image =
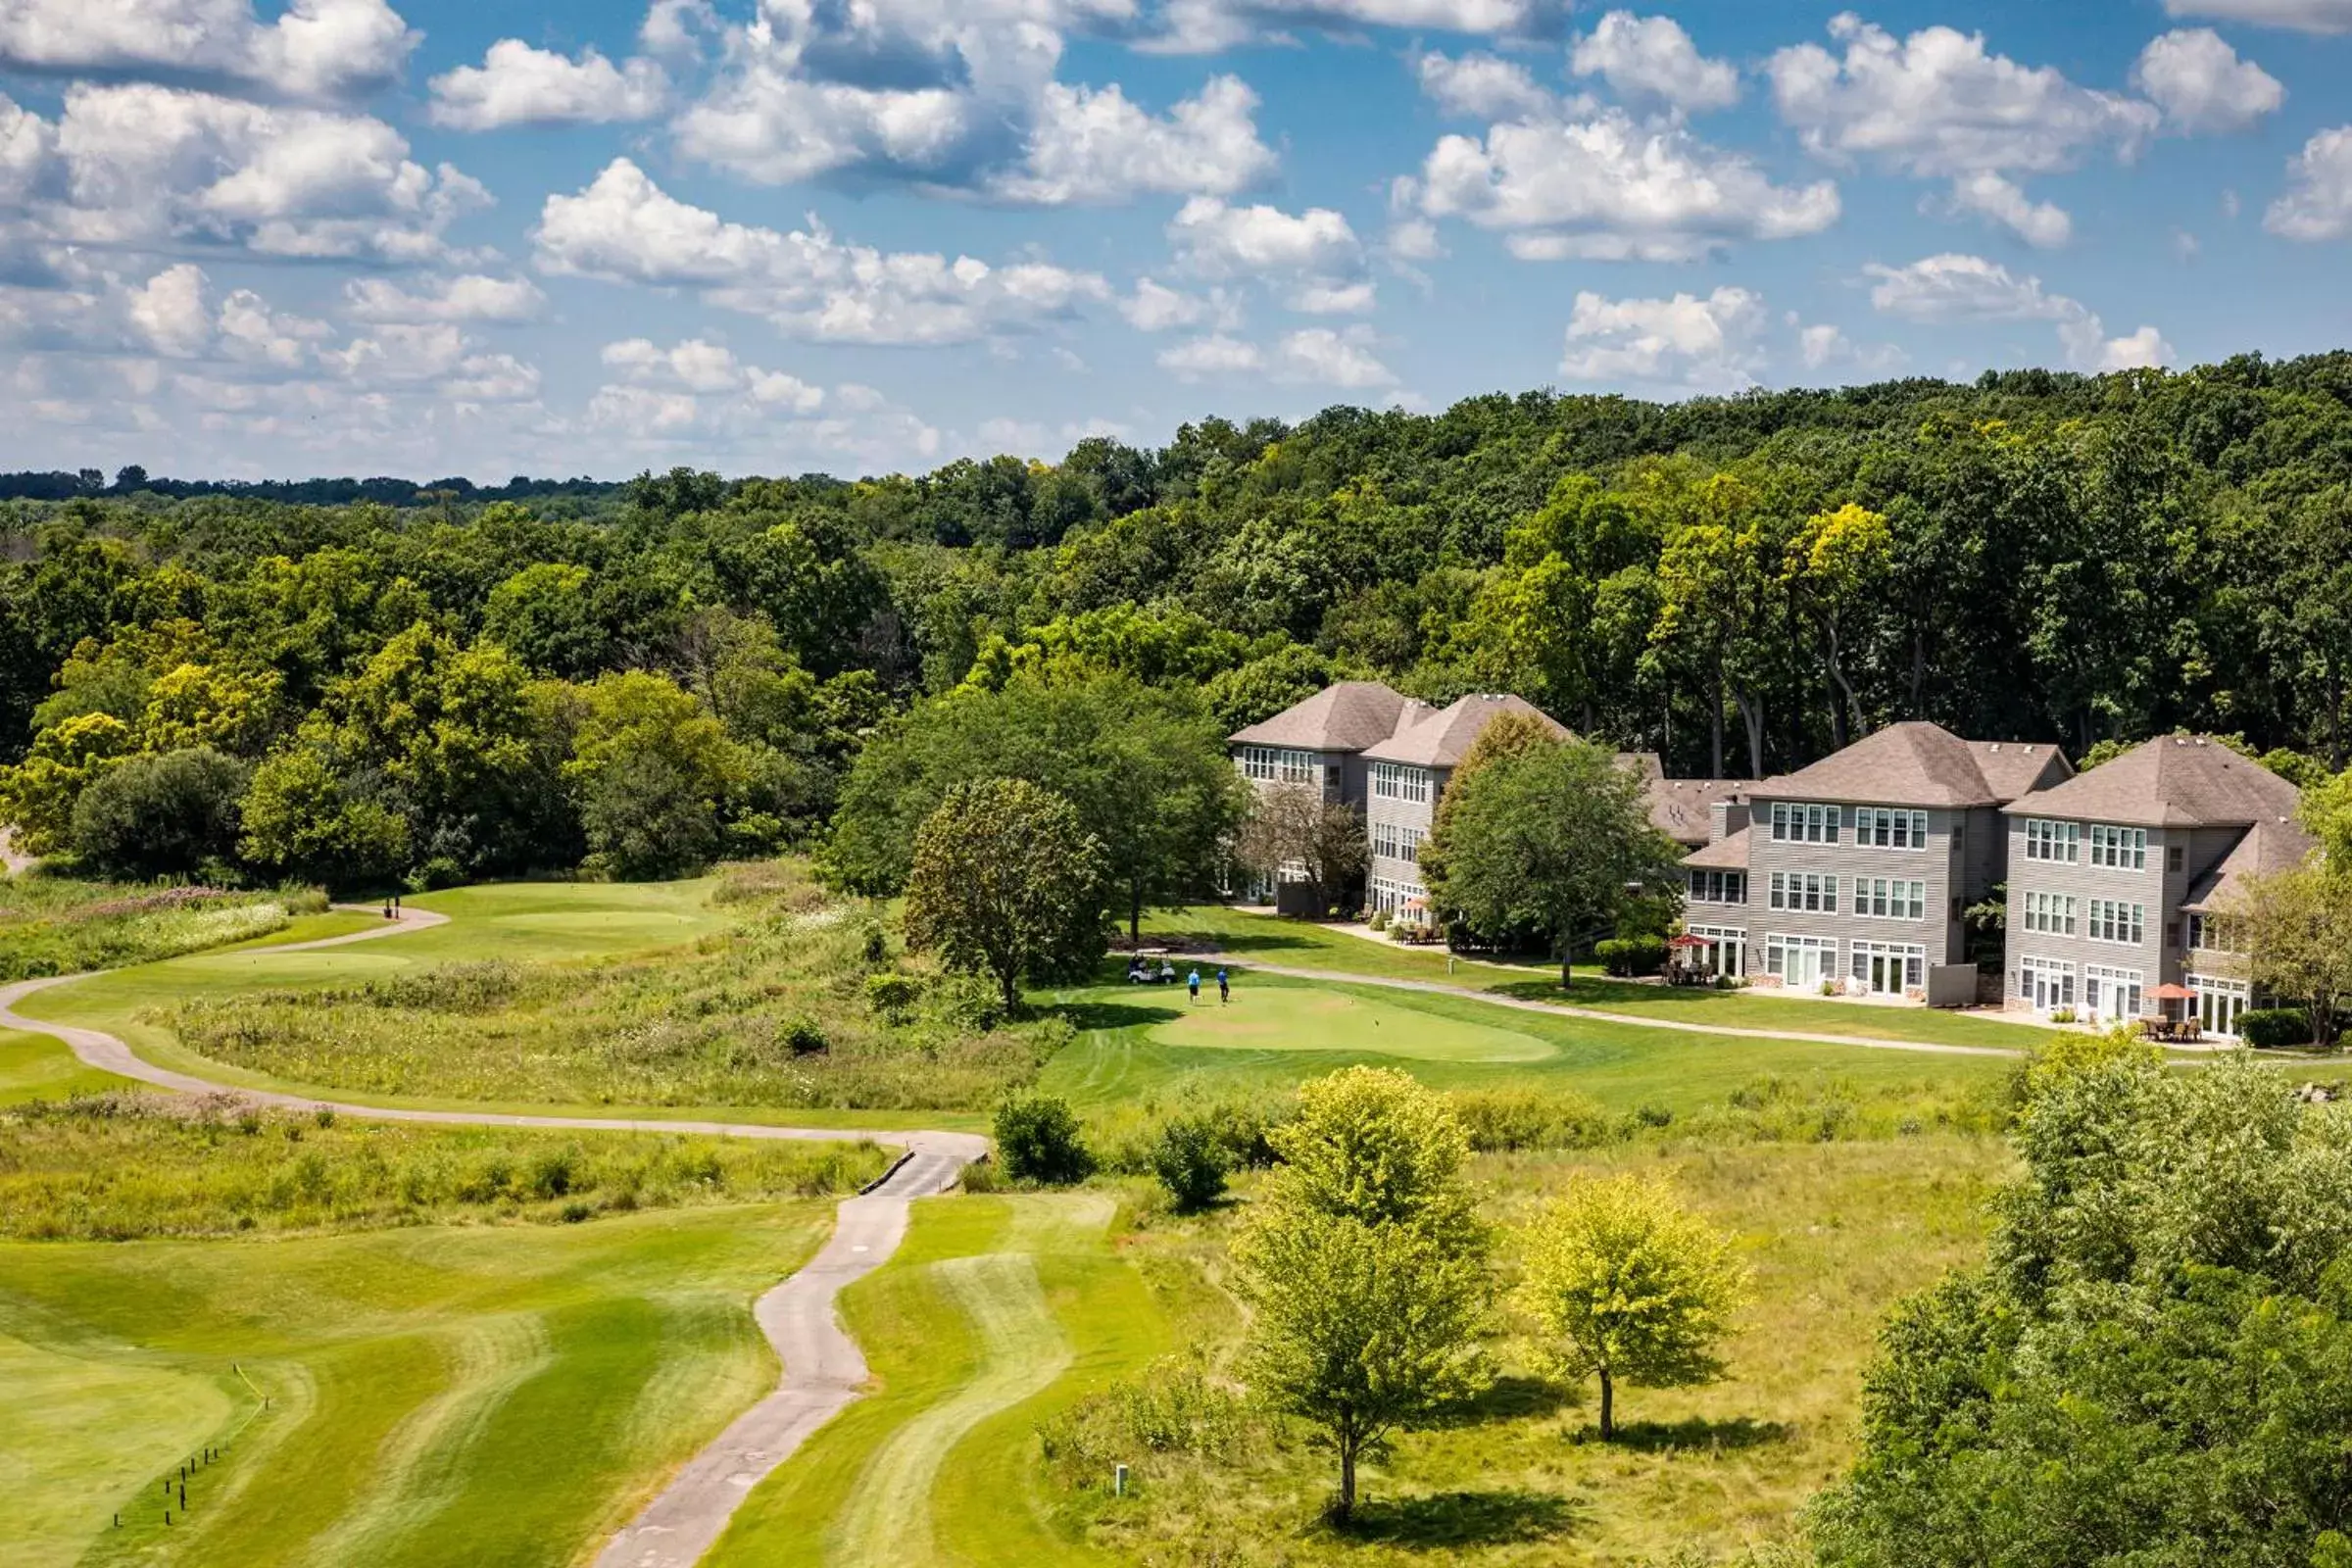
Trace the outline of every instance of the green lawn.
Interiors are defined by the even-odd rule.
[[[1112,1106],[1195,1090],[1280,1088],[1356,1062],[1400,1065],[1434,1086],[1450,1089],[1555,1088],[1581,1092],[1619,1111],[1653,1105],[1678,1113],[1719,1103],[1764,1077],[1886,1101],[1942,1101],[1995,1085],[2014,1065],[2001,1057],[1936,1054],[1665,1031],[1499,1006],[1472,999],[1240,972],[1230,1007],[1188,1005],[1183,991],[1102,986],[1057,998],[1081,1029],[1077,1040],[1045,1067],[1042,1086],[1086,1106]]]
[[[918,1202],[908,1239],[891,1263],[844,1293],[843,1319],[863,1348],[878,1389],[825,1428],[751,1495],[706,1562],[713,1568],[788,1563],[842,1568],[897,1568],[935,1563],[1039,1568],[1103,1560],[1082,1544],[1078,1503],[1052,1489],[1037,1463],[1036,1423],[1170,1349],[1170,1327],[1160,1302],[1109,1238],[1112,1201],[1100,1194],[949,1198]]]
[[[323,1238],[212,1243],[0,1244],[0,1384],[9,1390],[0,1442],[12,1568],[79,1563],[567,1565],[628,1519],[671,1470],[771,1385],[777,1370],[747,1310],[749,1299],[808,1257],[830,1226],[830,1201],[644,1213],[568,1227],[435,1227]],[[164,1526],[162,1480],[210,1444],[229,1451],[188,1483],[188,1513]]]
[[[84,1066],[64,1044],[45,1036],[0,1028],[0,1108],[37,1099],[60,1100],[77,1093],[94,1093],[122,1086],[124,1081]]]
[[[1149,936],[1214,943],[1241,956],[1287,967],[1387,978],[1431,980],[1600,1010],[1730,1028],[1761,1028],[2031,1051],[2047,1040],[2048,1031],[2034,1026],[1936,1010],[1784,998],[1741,992],[1679,989],[1610,980],[1595,969],[1578,968],[1572,990],[1564,995],[1557,986],[1557,966],[1455,959],[1450,966],[1443,949],[1418,949],[1368,940],[1341,929],[1209,906],[1155,915]]]

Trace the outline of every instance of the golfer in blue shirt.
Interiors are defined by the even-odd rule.
[[[1188,977],[1188,987],[1190,1002],[1198,1004],[1201,981],[1200,973],[1197,968],[1192,969]]]

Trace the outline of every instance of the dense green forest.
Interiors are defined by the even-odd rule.
[[[1267,714],[1339,674],[1376,675],[1434,702],[1473,690],[1515,690],[1600,741],[1662,752],[1675,772],[1747,777],[1800,764],[1886,721],[1927,717],[1970,736],[2060,742],[2073,754],[2184,725],[2344,764],[2344,680],[2352,662],[2352,354],[2092,377],[2034,371],[1661,405],[1546,393],[1474,398],[1436,416],[1334,408],[1302,423],[1200,421],[1156,451],[1090,439],[1054,466],[1001,456],[908,477],[733,479],[683,469],[612,487],[519,479],[498,491],[377,480],[219,487],[82,472],[59,499],[0,501],[0,802],[21,845],[127,869],[432,881],[574,864],[586,855],[623,875],[819,837],[866,741],[959,689],[1110,670],[1225,728]],[[157,823],[199,824],[159,848]]]

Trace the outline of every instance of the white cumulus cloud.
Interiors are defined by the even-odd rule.
[[[1257,183],[1273,172],[1277,157],[1258,137],[1252,115],[1259,100],[1239,77],[1221,75],[1211,79],[1197,96],[1177,102],[1166,117],[1152,117],[1128,100],[1116,84],[1101,90],[1051,83],[1044,91],[1022,162],[988,180],[988,192],[1004,200],[1050,205],[1119,202],[1143,193],[1229,195]]]
[[[1524,65],[1480,50],[1457,58],[1432,52],[1420,54],[1413,63],[1421,91],[1446,114],[1492,121],[1533,119],[1552,116],[1559,110],[1557,96],[1538,83]]]
[[[2352,235],[2352,124],[2326,130],[2314,135],[2288,166],[2288,189],[2268,209],[2264,227],[2285,238],[2307,242],[2330,240]]]
[[[536,318],[546,304],[545,294],[527,278],[505,278],[476,273],[426,279],[410,288],[380,276],[356,279],[345,284],[345,315],[358,320],[379,322],[519,322]]]
[[[535,48],[513,37],[492,43],[480,67],[463,66],[431,79],[430,118],[438,124],[466,131],[483,131],[523,124],[597,123],[645,120],[662,110],[669,85],[659,64],[637,57],[617,67],[591,46],[575,58]]]
[[[2053,203],[2034,201],[2014,182],[1999,173],[1983,172],[1953,180],[1951,203],[1956,211],[1982,217],[2007,227],[2028,243],[2038,248],[2058,248],[2068,243],[2072,236],[2072,216]]]
[[[1690,260],[1738,240],[1789,238],[1818,232],[1836,222],[1841,209],[1837,186],[1826,180],[1799,187],[1777,185],[1746,157],[1708,146],[1678,125],[1643,124],[1611,109],[1586,122],[1496,123],[1483,139],[1456,134],[1441,138],[1413,184],[1399,193],[1430,219],[1455,218],[1507,235],[1511,251],[1526,259]]]
[[[2320,34],[2352,33],[2352,0],[2166,0],[2167,14],[2252,24]]]
[[[2075,299],[2046,290],[2038,277],[2012,273],[2006,267],[1978,256],[1948,253],[1926,258],[1899,269],[1874,264],[1864,270],[1873,282],[1871,297],[1875,310],[1903,319],[1931,324],[1993,321],[2040,320],[2052,322],[2070,361],[2079,368],[2095,371],[2127,369],[2168,363],[2174,352],[2155,327],[2144,325],[2124,336],[2109,338],[2099,316]]]
[[[995,267],[969,256],[884,252],[840,241],[820,223],[790,231],[734,223],[666,195],[631,160],[617,158],[582,192],[548,196],[534,239],[537,265],[545,271],[658,286],[694,288],[713,304],[765,318],[792,336],[873,343],[937,343],[968,341],[1069,315],[1083,304],[1110,298],[1102,277],[1033,261]]]
[[[1233,206],[1218,198],[1201,196],[1186,202],[1166,230],[1182,264],[1194,274],[1210,279],[1255,277],[1282,291],[1291,308],[1317,314],[1337,314],[1370,309],[1374,288],[1365,276],[1365,250],[1345,216],[1331,209],[1311,208],[1295,216],[1268,205]]]
[[[1686,292],[1667,298],[1610,299],[1592,291],[1579,291],[1572,309],[1559,373],[1571,382],[1624,386],[1670,386],[1708,392],[1729,392],[1751,386],[1762,360],[1759,339],[1767,320],[1763,297],[1743,288],[1724,286],[1701,298]]]
[[[1395,387],[1397,377],[1378,357],[1372,329],[1361,324],[1345,328],[1305,328],[1283,334],[1269,350],[1222,332],[1190,339],[1160,352],[1157,365],[1182,380],[1259,373],[1283,382],[1363,390]]]
[[[1739,101],[1739,70],[1728,62],[1703,57],[1682,25],[1669,17],[1642,18],[1620,9],[1604,16],[1592,32],[1578,39],[1571,53],[1571,68],[1578,77],[1599,75],[1623,98],[1653,100],[1687,112],[1726,109]]]
[[[294,0],[269,24],[257,18],[251,0],[10,0],[0,8],[0,69],[72,75],[159,74],[293,99],[337,99],[373,89],[396,79],[418,37],[383,0]]]
[[[1569,0],[1168,0],[1159,10],[1158,30],[1148,37],[1147,47],[1167,52],[1213,53],[1262,38],[1287,36],[1291,31],[1308,29],[1351,33],[1370,27],[1513,37],[1550,31],[1570,7]]]
[[[2154,39],[2144,48],[2132,72],[2132,84],[2162,110],[2168,123],[2182,131],[2230,131],[2246,128],[2279,108],[2285,97],[2285,88],[2258,65],[2240,58],[2232,47],[2209,28],[2173,30]]]

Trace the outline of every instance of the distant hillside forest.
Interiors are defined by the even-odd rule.
[[[1599,741],[1662,753],[1676,773],[1752,777],[1801,764],[1886,721],[1926,717],[1970,737],[2058,742],[2074,755],[2184,726],[2344,765],[2344,682],[2352,663],[2352,353],[2094,377],[2033,371],[1661,404],[1547,393],[1473,398],[1436,416],[1334,408],[1304,422],[1189,423],[1158,451],[1089,439],[1054,466],[1003,457],[873,480],[729,478],[683,469],[622,483],[323,480],[270,487],[58,473],[59,497],[0,502],[0,811],[24,849],[72,849],[83,790],[122,773],[87,832],[135,836],[157,811],[241,810],[245,860],[281,873],[472,875],[632,856],[630,825],[686,801],[691,842],[713,854],[818,835],[866,738],[956,689],[1079,669],[1166,689],[1230,729],[1343,676],[1376,676],[1434,703],[1470,691],[1515,691]]]

